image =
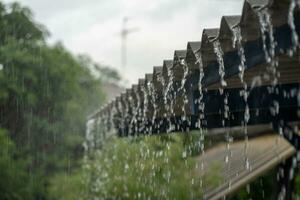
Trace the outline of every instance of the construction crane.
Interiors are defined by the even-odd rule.
[[[127,28],[127,22],[128,22],[130,18],[128,17],[124,17],[123,20],[123,22],[121,34],[121,63],[122,69],[124,72],[126,67],[127,61],[127,36],[132,33],[138,31],[138,29],[137,27],[133,28]]]

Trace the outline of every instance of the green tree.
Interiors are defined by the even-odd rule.
[[[20,159],[19,155],[12,140],[8,136],[6,131],[0,129],[0,175],[1,179],[0,184],[0,199],[5,200],[13,200],[32,199],[32,194],[31,187],[27,184],[30,182],[30,178],[26,170],[26,164],[25,160]]]
[[[73,55],[60,43],[50,46],[45,41],[49,34],[43,26],[35,22],[30,10],[16,3],[5,5],[0,2],[0,62],[2,70],[0,70],[0,126],[4,128],[10,133],[10,137],[15,143],[20,156],[27,161],[27,167],[31,178],[29,182],[33,189],[32,193],[34,197],[28,199],[47,199],[46,189],[50,183],[50,177],[65,172],[70,173],[80,165],[79,161],[83,153],[82,142],[84,141],[86,116],[96,109],[100,107],[104,100],[101,86],[102,82],[99,77],[93,75],[91,70],[88,66],[88,61]],[[1,178],[0,183],[0,187],[4,187],[4,183]]]

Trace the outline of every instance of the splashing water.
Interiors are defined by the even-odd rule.
[[[129,125],[134,132],[137,133],[137,123],[138,119],[137,121],[140,105],[140,98],[138,94],[135,94],[133,98],[131,98],[131,108],[133,109],[132,113],[132,117],[130,121],[130,124]]]
[[[174,73],[172,69],[168,68],[168,81],[164,80],[165,84],[167,81],[167,84],[165,88],[164,95],[164,102],[166,111],[165,116],[168,120],[168,126],[167,133],[168,133],[175,129],[174,128],[171,121],[172,114],[174,113],[174,99],[172,94],[174,89],[173,87],[174,77]]]
[[[247,82],[244,80],[244,76],[246,67],[246,61],[244,48],[242,44],[242,38],[240,26],[236,26],[232,28],[233,34],[233,39],[232,37],[233,44],[233,48],[237,48],[239,57],[240,57],[239,73],[239,77],[243,88],[240,92],[240,95],[243,97],[245,104],[244,118],[243,127],[245,144],[244,148],[245,162],[245,169],[249,169],[248,149],[248,130],[247,125],[250,119],[250,115],[248,101],[248,97],[249,95]]]
[[[123,135],[125,131],[125,123],[124,112],[124,108],[121,102],[122,101],[118,101],[118,110],[120,114],[119,120],[120,122],[120,128],[122,132]]]
[[[204,120],[205,117],[204,112],[205,108],[205,104],[203,100],[204,96],[203,91],[203,86],[202,82],[204,78],[204,73],[202,57],[201,52],[200,52],[196,55],[197,59],[197,60],[195,64],[198,64],[199,66],[199,80],[198,85],[199,93],[199,97],[196,101],[195,103],[198,103],[199,115],[199,120],[195,127],[197,127],[199,128],[201,133],[203,133],[202,130],[202,124]]]
[[[133,120],[133,115],[134,109],[133,111],[134,105],[134,104],[132,96],[131,95],[127,97],[126,101],[126,105],[127,109],[126,108],[127,115],[126,117],[127,121],[126,119],[128,126],[128,135],[132,135],[133,131],[133,127],[131,123]]]
[[[152,124],[155,128],[156,127],[155,124],[156,126],[156,121],[158,108],[157,99],[157,92],[153,84],[151,84],[151,90],[152,96],[151,94],[152,99],[151,100],[153,105],[153,109]]]
[[[271,16],[268,8],[264,8],[260,10],[259,9],[258,14],[260,20],[262,39],[263,37],[263,44],[266,60],[270,65],[267,69],[267,72],[270,74],[271,78],[272,87],[268,88],[269,94],[276,93],[275,87],[278,83],[278,77],[281,75],[277,71],[278,64],[278,60],[275,56],[275,51],[277,43],[275,41],[274,37],[274,33]],[[298,49],[299,47],[299,40],[298,36],[296,32],[294,21],[294,17],[293,13],[297,3],[298,7],[300,5],[298,0],[297,1],[291,0],[290,3],[288,18],[288,23],[290,27],[291,31],[292,43],[292,47],[288,52],[291,57]],[[270,108],[271,115],[275,118],[278,116],[280,109],[280,105],[278,101],[274,100]],[[282,187],[280,192],[278,195],[278,199],[285,199],[286,191],[285,187]],[[282,167],[279,168],[279,173],[284,171]],[[266,34],[268,36],[269,42],[267,46]],[[278,132],[281,137],[282,135],[282,130]]]
[[[158,78],[158,80],[157,78],[159,84],[161,84],[162,89],[161,91],[157,90],[156,93],[156,97],[158,102],[160,102],[160,99],[163,95],[163,91],[165,87],[165,81],[162,75],[162,73]],[[163,119],[162,119],[157,123],[157,127],[156,127],[159,131],[160,129],[163,124]],[[162,107],[164,108],[158,107],[161,112],[165,107],[166,106]],[[163,100],[164,102],[164,99]]]
[[[225,69],[223,57],[224,54],[219,41],[218,39],[213,42],[214,50],[215,53],[217,57],[217,59],[219,66],[220,84],[221,85],[219,89],[220,94],[223,95],[224,95],[224,117],[222,122],[224,127],[225,125],[225,120],[228,120],[229,118],[229,112],[228,99],[228,95],[226,94],[224,94],[224,87],[228,86],[227,85],[227,83],[225,80]]]
[[[272,116],[275,116],[279,114],[279,110],[280,108],[279,102],[274,100],[273,103],[273,105],[270,109],[270,111]]]
[[[204,141],[205,143],[205,137],[203,127],[203,125],[205,118],[204,112],[205,108],[203,89],[203,85],[202,82],[204,78],[204,73],[202,57],[201,51],[196,54],[196,59],[197,59],[195,64],[198,64],[199,68],[199,80],[198,85],[199,93],[199,97],[196,101],[195,103],[198,103],[199,115],[199,119],[197,124],[196,125],[199,129],[200,134],[200,138],[198,144],[198,148],[200,149],[201,155],[203,158],[205,154],[205,152],[204,147],[205,149]],[[201,159],[200,166],[200,170],[203,171],[204,171],[204,161],[205,160]],[[202,189],[203,185],[203,181],[201,176],[200,181],[200,186]]]
[[[219,65],[219,69],[220,81],[221,87],[219,88],[221,96],[223,93],[224,87],[228,86],[227,85],[227,82],[225,80],[225,69],[223,57],[224,54],[219,41],[218,39],[213,42],[214,49],[215,55],[216,53],[218,63]]]
[[[85,149],[85,152],[90,151],[88,150],[94,148],[95,144],[94,146],[94,135],[93,131],[95,127],[95,119],[89,119],[86,124],[86,130],[85,141],[83,145]]]
[[[263,48],[265,55],[265,60],[269,63],[270,63],[275,54],[275,48],[272,48],[270,45],[270,50],[268,50],[267,43],[266,39],[267,41],[266,33],[268,33],[270,38],[270,43],[274,43],[273,31],[273,27],[271,21],[271,17],[268,8],[260,8],[262,9],[258,9],[257,12],[259,18],[261,33],[263,44]]]
[[[189,126],[190,126],[190,122],[187,118],[186,107],[188,104],[188,102],[189,104],[187,95],[186,86],[187,77],[189,74],[189,68],[186,63],[184,59],[182,59],[180,65],[181,63],[181,67],[182,65],[184,71],[180,86],[179,91],[181,91],[183,95],[183,102],[182,109],[183,113],[184,113],[182,117],[182,121],[187,121],[188,125]]]
[[[299,37],[296,31],[296,27],[294,21],[294,13],[295,9],[297,6],[300,7],[300,1],[298,0],[290,0],[290,3],[288,15],[288,23],[290,27],[292,36],[292,43],[293,45],[290,51],[289,55],[292,56],[296,52],[299,47]]]
[[[278,80],[280,76],[280,74],[277,69],[278,65],[278,58],[275,57],[275,51],[277,44],[275,41],[273,28],[271,16],[268,7],[265,7],[256,11],[259,17],[263,45],[264,53],[265,51],[266,61],[270,64],[267,68],[267,76],[265,73],[264,78],[269,76],[270,74],[271,87],[268,88],[268,92],[271,94],[276,93],[275,89],[277,84],[278,84]],[[279,106],[280,106],[275,100],[270,107],[271,114],[275,117],[279,114]],[[291,27],[293,30],[293,15],[292,17],[290,13],[289,15],[289,19],[288,20]],[[292,12],[294,6],[292,1],[290,7],[290,12]],[[294,39],[293,37],[293,42],[297,42],[297,36],[295,36],[292,32]],[[269,40],[267,45],[267,35]]]
[[[233,39],[232,37],[233,44],[233,48],[237,48],[239,57],[240,57],[239,73],[239,77],[242,84],[243,84],[244,90],[247,90],[247,84],[244,80],[244,75],[246,67],[246,61],[244,48],[242,44],[242,38],[240,26],[237,26],[232,29],[233,33]]]
[[[153,83],[151,82],[150,81],[147,85],[148,97],[149,98],[148,102],[148,106],[152,105],[153,107],[153,112],[151,120],[152,124],[153,125],[149,127],[149,133],[152,133],[152,127],[154,126],[157,113],[156,97],[154,96],[156,95]]]
[[[200,120],[197,126],[199,127],[197,128],[202,128],[201,125],[201,121],[205,120],[204,119],[204,115],[205,105],[203,101],[204,94],[203,93],[203,87],[202,82],[204,77],[204,73],[202,57],[201,53],[199,52],[197,55],[197,59],[196,64],[200,65],[199,66],[199,81],[198,85],[199,91],[199,97],[198,101],[199,109],[199,118]]]
[[[220,41],[217,39],[213,42],[214,50],[215,54],[216,54],[219,67],[220,85],[221,85],[219,89],[220,95],[223,95],[224,99],[223,100],[224,108],[224,112],[222,122],[223,127],[227,126],[226,125],[226,121],[228,121],[230,117],[230,112],[228,98],[228,94],[226,93],[224,93],[224,87],[228,86],[227,85],[227,83],[225,80],[225,70],[224,61],[223,59],[224,53],[221,47]],[[226,141],[227,143],[226,148],[227,154],[224,159],[226,164],[227,164],[229,168],[229,164],[230,150],[230,144],[231,138],[229,132],[230,131],[226,129]]]
[[[126,132],[126,125],[128,124],[128,120],[130,117],[129,108],[129,104],[128,106],[129,102],[125,99],[123,100],[122,101],[123,120],[123,130],[126,135],[125,130]],[[130,132],[129,129],[128,131]]]
[[[225,126],[225,120],[228,120],[229,118],[229,113],[228,98],[228,94],[226,94],[228,93],[224,94],[224,119],[223,126]]]
[[[267,6],[262,8],[256,10],[256,11],[259,18],[262,40],[263,44],[263,48],[266,62],[270,64],[267,68],[267,73],[265,77],[271,81],[272,85],[272,86],[276,86],[278,84],[278,80],[279,74],[277,70],[278,62],[276,58],[275,57],[275,51],[277,43],[275,42],[273,25],[272,24],[271,15]],[[268,37],[268,44],[267,42],[267,35]]]
[[[147,133],[148,132],[148,128],[146,122],[147,124],[147,117],[149,105],[148,95],[149,96],[148,86],[146,85],[147,86],[143,87],[142,92],[143,90],[144,100],[144,107],[142,120],[144,129]]]
[[[137,117],[136,132],[140,132],[141,130],[142,123],[141,123],[143,119],[143,109],[142,111],[143,105],[143,98],[142,100],[143,93],[141,97],[140,95],[141,95],[139,91],[137,93],[137,100],[138,104],[137,104],[138,106],[136,110],[137,111],[136,115],[137,113]]]

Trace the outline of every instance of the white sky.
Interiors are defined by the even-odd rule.
[[[161,65],[164,59],[171,59],[175,49],[185,49],[188,41],[200,41],[203,28],[212,28],[219,27],[220,22],[222,15],[234,15],[241,14],[243,4],[243,0],[46,0],[19,0],[20,3],[31,8],[37,21],[45,25],[51,33],[50,42],[61,40],[65,46],[75,54],[82,53],[90,55],[97,62],[114,67],[120,71],[122,76],[126,78],[131,84],[137,82],[138,78],[144,77],[145,73],[151,73],[154,66]],[[122,20],[125,15],[131,18],[128,23],[128,28],[134,27],[138,27],[138,31],[133,33],[128,36],[128,60],[126,70],[121,70],[121,40],[120,33],[122,26]],[[13,2],[10,0],[4,0],[4,2]]]

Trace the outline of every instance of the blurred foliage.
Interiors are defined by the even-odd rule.
[[[26,160],[21,159],[19,155],[16,150],[15,145],[12,140],[8,137],[7,132],[1,129],[0,130],[0,178],[1,176],[0,185],[0,200],[9,200],[14,199],[18,200],[25,199],[32,199],[33,195],[32,187],[29,185],[31,177],[29,175],[26,171]]]
[[[201,199],[201,193],[200,180],[204,181],[204,184],[214,184],[208,177],[213,176],[215,180],[220,179],[217,171],[209,171],[204,177],[200,175],[199,171],[200,163],[198,156],[193,157],[188,146],[198,143],[197,137],[189,135],[177,134],[167,134],[169,135],[139,137],[133,138],[112,138],[104,145],[102,150],[94,152],[85,167],[89,173],[85,184],[90,186],[85,199],[183,199]]]
[[[300,199],[300,168],[299,163],[298,161],[298,165],[295,170],[294,190],[294,199]]]
[[[0,158],[0,199],[67,199],[63,196],[63,187],[57,187],[65,183],[68,176],[73,185],[65,189],[76,188],[77,180],[76,172],[80,165],[83,154],[82,144],[84,140],[87,115],[99,108],[105,99],[100,85],[104,82],[99,77],[94,75],[92,70],[88,67],[92,60],[85,60],[78,56],[73,56],[60,42],[49,46],[46,41],[49,33],[43,26],[35,22],[31,11],[17,3],[5,4],[0,2],[0,113],[0,127],[7,131],[9,138],[1,132],[0,147],[3,154]],[[61,197],[51,195],[53,191],[60,192]],[[51,184],[57,184],[56,188]],[[113,74],[113,79],[117,75]],[[62,175],[67,172],[67,176]]]
[[[105,66],[101,66],[96,64],[95,67],[99,73],[100,75],[100,79],[106,82],[112,83],[116,83],[116,82],[120,81],[121,78],[118,72],[114,70],[109,67]]]
[[[240,200],[259,199],[272,200],[277,199],[278,191],[277,171],[278,170],[274,169],[269,172],[263,176],[258,178],[250,184],[243,188],[234,196],[228,199],[233,200]]]
[[[55,175],[51,180],[51,182],[49,188],[49,198],[52,199],[74,200],[83,200],[84,192],[85,187],[83,183],[84,174],[83,174],[82,170],[77,170],[71,173],[60,173]]]
[[[82,55],[82,54],[78,56],[78,62],[83,66],[84,66],[92,71],[94,75],[96,75],[102,82],[107,83],[119,83],[119,82],[121,79],[121,77],[119,73],[114,69],[108,66],[104,66],[94,62],[88,55]]]

